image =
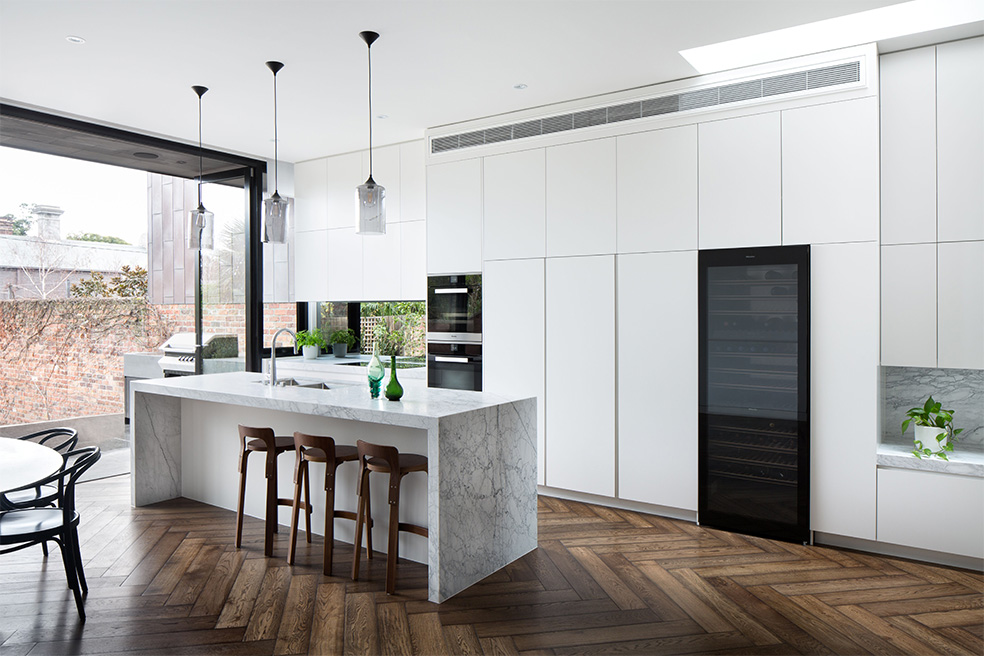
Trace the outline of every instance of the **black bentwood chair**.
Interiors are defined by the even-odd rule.
[[[92,446],[68,452],[64,456],[64,465],[61,470],[38,482],[0,494],[0,500],[5,500],[8,495],[38,485],[55,484],[57,491],[57,508],[33,508],[7,511],[0,514],[0,554],[9,553],[50,540],[56,541],[61,550],[68,584],[74,595],[80,619],[85,622],[85,614],[82,599],[87,590],[80,551],[77,528],[81,517],[75,509],[75,486],[80,476],[101,457],[99,447]]]
[[[0,510],[10,510],[32,508],[38,508],[55,505],[58,497],[58,490],[56,486],[37,483],[29,487],[7,492],[0,500]],[[36,432],[15,438],[21,440],[30,440],[49,447],[63,455],[75,448],[78,440],[77,430],[66,427],[57,427]]]

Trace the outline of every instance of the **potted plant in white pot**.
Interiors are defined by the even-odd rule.
[[[964,429],[954,429],[952,424],[953,416],[953,410],[942,409],[942,405],[930,396],[923,405],[912,408],[906,412],[907,419],[902,422],[902,431],[904,435],[910,423],[914,423],[914,447],[913,454],[919,458],[935,455],[947,461],[946,452],[952,452],[956,437]]]
[[[350,328],[336,330],[331,333],[327,341],[331,346],[335,357],[344,358],[349,350],[353,350],[357,342],[354,331]]]
[[[325,347],[325,341],[320,329],[315,329],[310,331],[304,330],[296,332],[296,343],[301,348],[304,359],[316,359],[319,355],[321,348]]]

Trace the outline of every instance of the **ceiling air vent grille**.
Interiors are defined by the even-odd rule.
[[[840,64],[709,88],[554,116],[454,135],[431,138],[431,153],[438,153],[487,144],[502,142],[661,115],[681,112],[763,98],[860,82],[860,60]]]

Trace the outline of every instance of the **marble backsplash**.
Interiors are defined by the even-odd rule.
[[[955,448],[957,452],[964,450],[969,452],[984,453],[984,371],[967,369],[947,369],[900,367],[881,367],[882,443],[912,446],[913,430],[911,425],[903,437],[901,431],[901,424],[908,409],[922,404],[930,394],[947,409],[952,409],[954,413],[953,427],[964,429]]]

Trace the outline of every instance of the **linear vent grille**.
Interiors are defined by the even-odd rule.
[[[432,154],[475,146],[519,139],[607,124],[722,105],[756,99],[860,82],[860,60],[841,64],[709,88],[554,116],[460,134],[431,138]]]

